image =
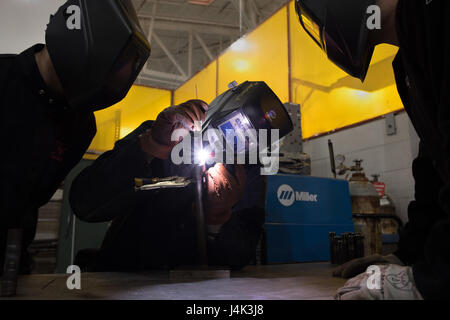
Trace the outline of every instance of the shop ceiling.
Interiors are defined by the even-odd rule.
[[[212,61],[242,35],[247,33],[255,28],[279,9],[282,5],[286,4],[287,0],[133,0],[142,27],[149,38],[152,46],[152,53],[148,63],[144,68],[139,77],[136,84],[172,89],[176,88]]]

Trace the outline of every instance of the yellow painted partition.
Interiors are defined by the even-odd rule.
[[[224,54],[219,57],[218,89],[219,93],[226,91],[230,82],[235,81],[241,83],[247,80],[252,81],[265,81],[279,97],[282,102],[288,102],[289,96],[288,57],[287,12],[287,8],[284,7],[275,14],[256,29],[233,44]]]
[[[378,46],[375,51],[369,72],[364,83],[347,75],[327,59],[326,55],[308,36],[301,26],[292,1],[289,8],[290,16],[291,66],[291,92],[293,102],[301,105],[303,137],[308,138],[371,119],[404,108],[396,89],[392,63],[398,48],[386,45]]]
[[[301,104],[303,137],[309,138],[369,120],[404,108],[397,92],[392,66],[392,62],[398,49],[388,45],[378,46],[375,51],[367,77],[364,84],[348,75],[333,64],[309,37],[300,25],[294,6],[293,0],[256,29],[233,44],[226,52],[174,92],[174,100],[177,104],[196,97],[210,103],[219,94],[227,90],[229,82],[258,81],[265,81],[275,92],[283,102],[292,102]]]
[[[134,85],[124,99],[117,104],[109,108],[99,111],[95,113],[97,126],[97,133],[89,149],[101,152],[112,149],[116,140],[124,137],[135,129],[146,120],[155,120],[159,113],[171,104],[171,91],[166,90]]]
[[[217,60],[215,60],[207,66],[200,72],[194,76],[174,92],[174,104],[179,104],[192,99],[199,99],[209,103],[214,100],[217,95]]]

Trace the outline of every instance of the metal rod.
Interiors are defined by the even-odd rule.
[[[329,141],[328,139],[329,153],[331,166],[331,170],[335,178],[337,177],[336,172],[336,168],[334,152],[333,144],[330,139]]]
[[[240,36],[244,35],[243,34],[243,0],[239,0],[239,22],[240,32]]]
[[[187,78],[187,76],[183,69],[177,61],[170,51],[162,41],[157,35],[154,31],[153,33],[153,37],[156,42],[164,52],[169,59],[178,70],[183,77]]]
[[[5,297],[10,297],[16,295],[18,275],[20,267],[20,261],[22,249],[22,241],[23,233],[22,229],[9,229],[8,231],[6,248],[5,255],[4,270],[3,275],[1,279],[1,289],[0,296]]]
[[[208,264],[207,254],[205,218],[203,202],[203,173],[205,169],[205,165],[201,166],[195,163],[194,160],[196,185],[195,192],[195,203],[196,213],[195,211],[196,219],[197,233],[198,255],[198,261],[201,266],[207,266]],[[203,142],[201,136],[201,130],[200,132],[200,140],[199,138],[196,144],[194,141],[194,151],[203,149]]]
[[[214,60],[214,57],[206,44],[203,40],[198,33],[195,33],[195,36],[197,40],[202,47],[206,54],[210,60],[210,61]]]
[[[188,44],[188,76],[191,77],[193,68],[192,69],[193,63],[192,64],[193,55],[193,34],[192,30],[189,31]]]
[[[157,4],[157,1],[155,1],[152,7],[152,11],[151,18],[149,26],[148,35],[148,40],[150,44],[152,41],[154,27]],[[150,60],[149,58],[145,64],[144,69],[145,70],[149,69],[148,68],[149,60]]]

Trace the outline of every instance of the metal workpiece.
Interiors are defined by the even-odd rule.
[[[163,189],[172,189],[185,188],[193,182],[192,180],[184,177],[172,176],[174,177],[144,179],[146,178],[135,178],[135,191],[145,191]]]
[[[16,295],[17,283],[18,275],[20,267],[20,263],[22,243],[23,231],[22,229],[10,229],[8,231],[4,266],[3,275],[1,279],[1,284],[0,297],[11,297]]]

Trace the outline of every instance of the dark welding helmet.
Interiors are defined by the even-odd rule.
[[[330,60],[343,70],[352,76],[364,81],[370,64],[374,49],[369,43],[369,30],[367,26],[367,20],[369,16],[367,12],[368,7],[375,4],[377,0],[295,0],[297,14],[299,15],[300,23],[309,35],[326,53]]]
[[[225,140],[225,145],[228,144],[234,147],[235,152],[242,153],[248,152],[251,147],[245,137],[251,137],[250,141],[258,142],[258,137],[253,135],[257,130],[264,129],[270,131],[275,129],[279,131],[279,139],[283,138],[293,130],[293,126],[292,121],[286,109],[277,96],[265,82],[253,82],[247,81],[238,86],[236,83],[230,85],[231,89],[222,94],[210,103],[208,110],[207,117],[203,125],[203,133],[206,134],[211,145],[220,138],[208,129],[217,129]],[[227,132],[235,133],[231,140],[228,140],[227,136]],[[269,145],[276,141],[269,141]]]
[[[139,24],[136,12],[130,0],[69,0],[51,17],[46,32],[46,46],[55,69],[63,88],[65,97],[71,109],[78,111],[94,111],[106,108],[122,100],[128,92],[148,58],[151,50],[150,46]]]

